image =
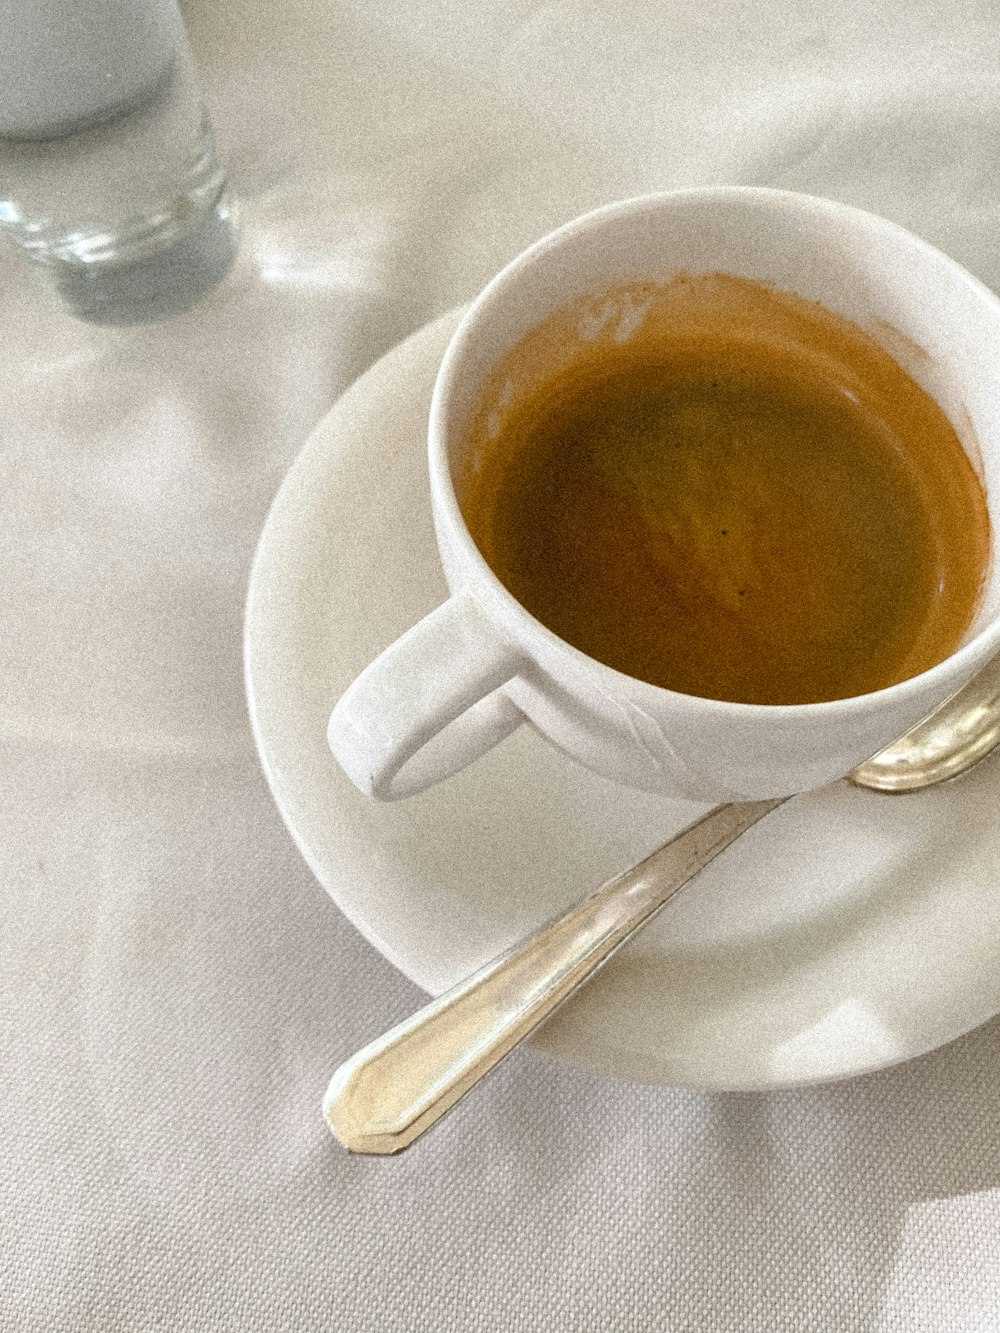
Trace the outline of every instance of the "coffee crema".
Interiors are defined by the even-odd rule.
[[[463,514],[480,551],[504,585],[541,623],[584,653],[628,675],[686,694],[754,704],[801,704],[861,695],[907,679],[945,659],[957,648],[973,619],[985,577],[991,537],[984,489],[946,414],[877,341],[844,318],[796,295],[722,273],[616,288],[552,314],[511,349],[494,369],[471,423],[458,491]]]

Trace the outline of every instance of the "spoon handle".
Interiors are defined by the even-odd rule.
[[[353,1056],[335,1072],[324,1099],[323,1112],[331,1131],[350,1151],[391,1155],[408,1147],[449,1110],[597,970],[684,885],[742,833],[784,801],[768,800],[720,806],[532,936],[516,945]]]

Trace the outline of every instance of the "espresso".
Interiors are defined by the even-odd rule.
[[[493,571],[529,612],[574,647],[621,672],[670,689],[714,699],[764,704],[808,703],[860,695],[902,681],[940,662],[957,647],[974,618],[989,555],[990,528],[983,487],[946,414],[880,344],[849,322],[812,302],[739,279],[716,274],[618,289],[559,312],[523,338],[496,368],[472,422],[459,498],[473,537]]]

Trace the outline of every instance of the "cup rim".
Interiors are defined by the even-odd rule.
[[[846,717],[866,712],[875,703],[903,701],[981,656],[984,643],[994,652],[1000,647],[1000,615],[938,664],[916,675],[876,691],[839,699],[793,704],[749,703],[681,693],[625,673],[583,652],[543,624],[507,589],[482,555],[468,528],[458,502],[448,456],[449,394],[473,331],[492,301],[524,272],[576,234],[632,214],[653,211],[666,204],[700,200],[723,199],[777,203],[865,220],[921,249],[1000,313],[1000,297],[955,260],[900,224],[873,212],[821,196],[767,187],[718,185],[646,193],[605,204],[567,221],[529,245],[501,269],[470,304],[448,344],[435,380],[429,414],[428,457],[432,507],[439,521],[446,523],[450,536],[459,543],[477,581],[483,583],[508,616],[591,677],[605,694],[651,692],[653,697],[693,704],[720,717],[769,720],[818,720],[835,715]],[[993,516],[987,578],[997,556]]]

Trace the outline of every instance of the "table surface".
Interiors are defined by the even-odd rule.
[[[1000,12],[987,0],[678,1],[674,2],[391,0],[190,0],[185,12],[220,142],[242,202],[242,250],[235,273],[201,307],[157,327],[105,331],[73,323],[14,254],[0,255],[3,634],[0,644],[0,740],[6,791],[0,809],[0,1058],[7,1077],[0,1112],[0,1330],[316,1330],[454,1333],[539,1331],[1000,1330],[1000,1022],[908,1065],[842,1084],[778,1094],[711,1095],[597,1079],[527,1049],[413,1151],[396,1161],[349,1158],[328,1136],[317,1111],[330,1072],[349,1052],[414,1008],[422,997],[345,922],[303,865],[270,800],[250,738],[241,679],[241,619],[250,558],[271,498],[311,428],[348,383],[403,336],[465,298],[533,238],[592,205],[654,189],[725,181],[829,194],[902,221],[1000,289]]]

